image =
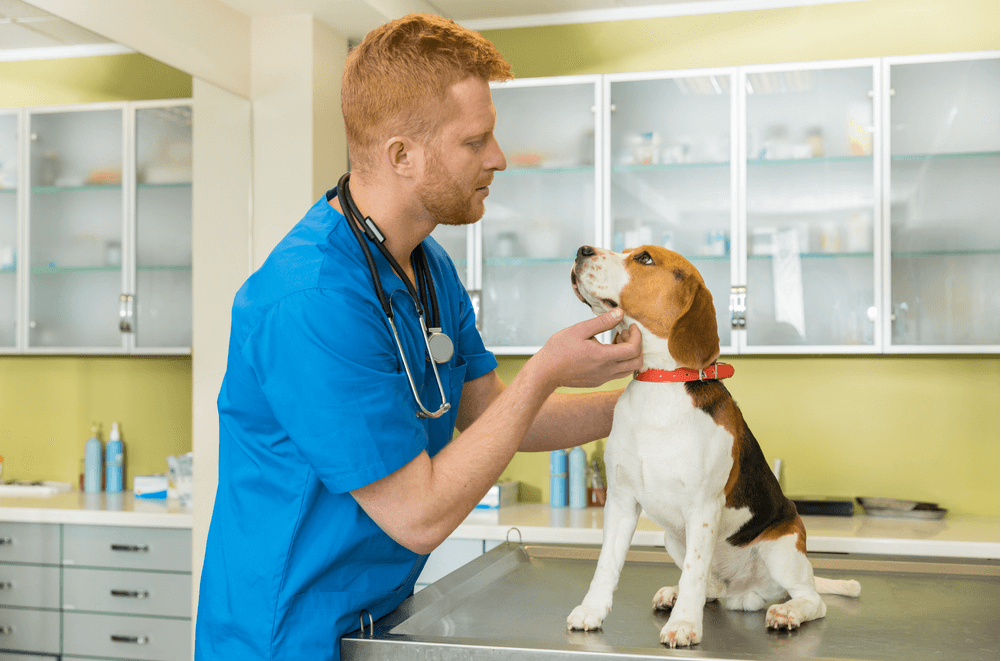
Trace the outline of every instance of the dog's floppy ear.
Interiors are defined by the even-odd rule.
[[[703,369],[715,362],[719,355],[719,339],[716,322],[716,316],[711,294],[704,284],[689,276],[690,283],[686,283],[686,296],[689,300],[689,306],[676,320],[670,332],[668,346],[669,352],[679,366],[694,369]]]

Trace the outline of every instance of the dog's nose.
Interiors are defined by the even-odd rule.
[[[578,260],[592,256],[596,253],[593,247],[587,245],[583,245],[578,249],[577,254],[577,258]]]

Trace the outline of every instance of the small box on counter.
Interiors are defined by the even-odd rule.
[[[133,477],[133,490],[135,498],[156,499],[167,499],[168,479],[166,475],[155,475],[138,475]]]
[[[476,507],[476,509],[497,509],[500,507],[512,505],[518,502],[519,483],[515,481],[505,481],[494,484]]]

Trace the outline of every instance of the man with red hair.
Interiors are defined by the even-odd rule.
[[[393,611],[411,592],[428,554],[457,527],[497,479],[516,451],[550,451],[607,436],[618,392],[553,394],[558,386],[592,387],[631,374],[641,363],[638,332],[625,343],[604,346],[592,338],[619,323],[622,314],[610,313],[568,328],[552,337],[506,387],[497,376],[495,357],[483,347],[470,300],[448,256],[429,235],[438,224],[469,224],[481,219],[494,172],[507,166],[494,134],[495,114],[488,82],[511,78],[509,66],[495,47],[479,35],[440,17],[416,14],[374,29],[348,57],[342,81],[342,105],[352,165],[348,198],[345,179],[314,205],[242,287],[234,303],[227,370],[219,397],[220,427],[219,482],[202,574],[196,633],[196,659],[339,659],[339,637],[357,628],[363,610],[377,619]],[[431,287],[441,330],[454,341],[451,357],[425,357],[425,339],[411,291]],[[366,217],[378,228],[383,247],[361,234]],[[421,417],[422,401],[444,413],[438,417]],[[357,220],[346,218],[346,197],[358,208]],[[438,379],[450,409],[440,401]]]

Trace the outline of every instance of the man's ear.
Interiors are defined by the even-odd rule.
[[[411,177],[423,170],[423,149],[417,142],[407,136],[393,136],[384,143],[384,154],[390,168],[399,175],[405,177]]]

